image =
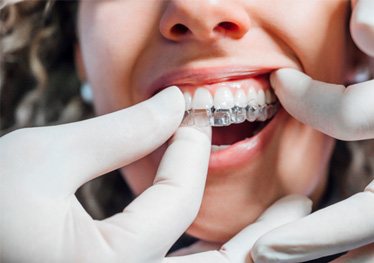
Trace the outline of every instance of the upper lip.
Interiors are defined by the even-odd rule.
[[[162,75],[158,78],[151,84],[150,91],[154,94],[163,89],[167,87],[175,85],[178,86],[193,86],[204,85],[227,81],[233,80],[242,79],[253,77],[260,75],[266,74],[276,69],[274,68],[262,68],[240,67],[224,67],[222,68],[205,68],[185,69],[175,70]]]

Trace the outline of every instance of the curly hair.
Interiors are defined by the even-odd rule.
[[[76,22],[76,14],[78,3],[73,1],[66,2],[38,1],[33,0],[12,4],[0,3],[1,12],[0,19],[0,135],[21,127],[48,125],[76,121],[93,116],[92,108],[81,99],[79,91],[80,83],[75,71],[74,54],[74,48],[77,43],[75,28]],[[337,142],[330,164],[330,174],[328,188],[322,206],[338,200],[336,198],[347,197],[363,189],[374,177],[374,144],[373,140],[356,142]],[[124,200],[131,200],[131,196],[123,194],[131,192],[117,173],[104,177],[100,177],[82,187],[77,194],[83,205],[94,218],[103,218],[122,210],[125,204]]]
[[[91,111],[88,106],[83,104],[79,96],[79,88],[80,84],[75,72],[74,63],[74,46],[76,42],[75,33],[75,12],[77,5],[75,1],[69,3],[46,1],[27,1],[5,6],[1,12],[1,25],[0,32],[1,36],[0,47],[1,60],[0,95],[1,108],[0,119],[0,130],[4,133],[17,128],[67,122],[81,119]],[[66,18],[71,16],[71,20]]]
[[[80,95],[80,82],[76,73],[74,57],[74,48],[76,44],[75,21],[78,2],[27,1],[14,4],[0,2],[1,9],[0,20],[0,136],[19,128],[37,126],[51,125],[72,122],[92,117],[93,113],[92,106],[84,102]],[[77,193],[78,198],[89,213],[96,219],[101,219],[121,211],[126,204],[132,200],[131,192],[117,171],[111,173],[96,179],[80,188]]]

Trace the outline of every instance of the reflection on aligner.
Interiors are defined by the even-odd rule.
[[[229,109],[215,109],[214,106],[208,109],[187,109],[185,112],[184,118],[181,126],[190,126],[207,127],[205,126],[219,127],[228,126],[232,124],[237,124],[246,121],[252,122],[257,121],[265,121],[273,117],[277,113],[279,106],[279,102],[268,104],[262,105],[248,105],[244,107],[235,106]]]

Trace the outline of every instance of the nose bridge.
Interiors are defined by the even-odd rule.
[[[218,35],[235,38],[239,38],[248,31],[250,24],[250,19],[244,8],[239,5],[235,0],[170,0],[167,5],[160,22],[160,30],[163,36],[174,41],[180,41],[192,38],[201,41],[211,40],[217,37]]]

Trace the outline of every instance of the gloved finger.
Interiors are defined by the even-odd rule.
[[[19,148],[19,152],[11,154],[13,159],[8,163],[23,164],[15,167],[19,174],[32,174],[36,176],[29,176],[30,184],[37,189],[44,187],[65,195],[74,193],[78,187],[91,179],[115,169],[122,167],[148,154],[164,143],[177,129],[181,122],[184,112],[184,96],[177,87],[171,87],[161,92],[150,99],[131,107],[109,114],[79,122],[56,126],[21,130],[9,135],[5,141],[9,144],[12,152]],[[25,171],[18,171],[24,167]]]
[[[272,205],[257,219],[255,223],[248,226],[241,231],[224,245],[221,250],[231,262],[244,262],[251,257],[249,253],[256,241],[264,234],[282,225],[289,223],[305,216],[311,212],[312,202],[307,197],[299,195],[289,195],[277,201]]]
[[[374,57],[374,1],[370,0],[357,0],[354,6],[350,23],[350,27],[351,35],[354,41],[359,48],[368,55]]]
[[[286,224],[302,217],[310,213],[311,209],[311,201],[304,196],[292,195],[280,199],[271,206],[252,224],[245,228],[238,234],[221,247],[221,249],[217,251],[208,251],[203,253],[190,255],[181,257],[171,257],[166,259],[165,262],[210,262],[214,263],[219,262],[246,262],[251,261],[249,252],[256,240],[267,232],[282,225]]]
[[[343,201],[318,211],[306,217],[295,222],[271,231],[259,239],[253,247],[252,254],[256,263],[267,262],[302,262],[354,249],[374,242],[374,191],[373,187],[368,187],[365,192],[359,193]]]
[[[183,127],[178,129],[171,143],[167,149],[160,164],[153,186],[149,188],[137,198],[121,213],[98,223],[101,230],[119,252],[128,253],[127,258],[129,262],[148,262],[147,259],[156,258],[163,258],[172,245],[193,221],[198,212],[201,202],[205,185],[210,153],[210,127],[203,131],[192,127]],[[124,252],[124,243],[126,247]]]
[[[330,263],[356,263],[354,262],[361,263],[370,263],[374,262],[374,243],[369,245],[355,249],[340,257],[335,260],[334,260]]]
[[[374,138],[374,108],[372,102],[374,95],[374,80],[353,85],[346,88],[342,85],[330,84],[314,80],[308,76],[294,69],[281,69],[272,74],[271,81],[273,87],[283,107],[294,117],[304,123],[308,124],[324,133],[341,140],[359,140],[363,139]]]

